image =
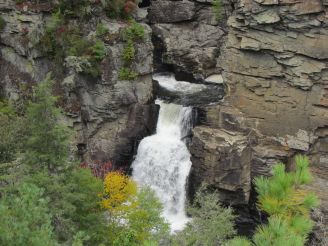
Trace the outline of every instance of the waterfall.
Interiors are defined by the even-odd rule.
[[[157,125],[156,134],[145,138],[141,141],[138,150],[137,155],[132,165],[133,171],[132,175],[135,181],[140,185],[146,185],[151,187],[161,201],[164,208],[163,217],[170,223],[172,231],[182,230],[185,225],[189,220],[185,213],[186,185],[187,178],[191,167],[190,154],[183,140],[191,129],[192,113],[192,108],[170,103],[165,103],[157,99],[156,103],[160,106],[159,116]]]

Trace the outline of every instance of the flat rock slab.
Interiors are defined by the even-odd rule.
[[[148,17],[151,23],[170,23],[186,21],[193,19],[195,12],[195,6],[193,2],[187,1],[164,1],[160,0],[162,1],[153,1],[151,2],[151,6],[149,8],[149,12]]]

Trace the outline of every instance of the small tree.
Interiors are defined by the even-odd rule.
[[[50,198],[49,209],[52,215],[52,222],[57,240],[61,243],[65,243],[71,245],[74,241],[75,244],[83,239],[85,245],[94,245],[104,242],[105,223],[100,204],[101,203],[102,181],[92,175],[91,170],[80,168],[78,164],[69,157],[69,139],[70,135],[67,127],[59,123],[60,109],[55,106],[56,98],[51,94],[53,82],[48,74],[47,78],[36,87],[33,102],[27,106],[27,126],[28,132],[25,146],[24,161],[28,167],[25,174],[25,181],[44,188],[44,196]]]
[[[167,235],[169,231],[169,225],[165,221],[161,215],[163,210],[163,206],[153,191],[148,186],[139,190],[136,199],[136,203],[135,207],[128,212],[127,216],[129,229],[135,232],[136,237],[136,241],[139,245],[147,241],[147,240],[158,241]]]
[[[276,246],[280,245],[289,246],[301,246],[305,244],[307,238],[313,227],[313,223],[310,217],[310,211],[319,204],[317,197],[312,193],[305,189],[303,185],[310,184],[312,177],[309,168],[309,161],[307,157],[298,155],[295,159],[296,169],[294,172],[286,173],[284,163],[277,164],[273,169],[273,175],[269,178],[259,177],[255,179],[255,188],[258,193],[258,207],[270,216],[268,224],[259,227],[253,237],[253,245],[258,246]],[[228,246],[247,246],[252,244],[245,238],[235,238],[227,243]]]
[[[296,167],[296,171],[287,173],[285,170],[285,165],[281,163],[277,164],[273,169],[273,174],[271,178],[265,178],[262,176],[255,179],[255,188],[258,193],[258,207],[263,211],[270,215],[278,215],[288,220],[300,215],[308,217],[311,209],[318,205],[318,200],[314,194],[306,190],[302,185],[308,184],[312,181],[312,177],[308,167],[309,163],[307,157],[301,156],[296,156],[295,161]]]
[[[69,133],[68,129],[58,123],[58,118],[60,114],[60,109],[55,106],[57,98],[52,95],[52,87],[54,82],[50,79],[50,74],[48,74],[45,80],[36,87],[34,99],[27,107],[27,120],[28,138],[25,147],[25,163],[31,166],[31,168],[42,169],[47,169],[51,172],[57,172],[64,169],[66,164],[68,164],[69,144]]]
[[[138,192],[136,184],[131,178],[117,171],[113,172],[109,172],[104,179],[104,188],[102,206],[109,211],[109,231],[108,235],[109,239],[114,246],[133,246],[142,245],[147,242],[159,241],[163,237],[165,237],[168,233],[169,226],[168,225],[161,216],[162,210],[163,208],[161,203],[150,188],[141,188]]]
[[[24,246],[22,245],[44,246],[45,244],[51,246],[57,244],[54,238],[53,229],[51,223],[51,217],[50,212],[48,209],[48,200],[43,198],[43,190],[34,185],[24,184],[18,189],[18,194],[5,196],[0,201],[0,245]]]
[[[228,238],[234,235],[235,233],[233,221],[235,217],[231,208],[225,208],[220,204],[218,192],[209,192],[206,187],[206,185],[202,185],[196,194],[192,205],[188,209],[188,213],[191,215],[192,219],[184,230],[176,235],[174,240],[175,245],[201,245],[205,246],[220,245]]]
[[[126,209],[133,205],[134,200],[137,193],[137,187],[135,182],[127,176],[117,171],[109,172],[106,176],[104,180],[104,191],[103,196],[104,198],[102,202],[103,207],[108,210],[112,213],[117,212],[121,212]]]

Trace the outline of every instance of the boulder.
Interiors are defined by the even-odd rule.
[[[152,1],[148,11],[148,18],[151,23],[170,23],[186,21],[192,20],[195,14],[195,6],[193,2],[185,0],[181,1],[176,1],[161,0],[157,1]]]
[[[218,189],[221,201],[234,205],[247,204],[249,199],[249,194],[251,185],[250,174],[251,151],[248,145],[247,138],[239,133],[221,130],[212,129],[212,128],[199,126],[199,127],[194,128],[193,133],[194,134],[190,150],[192,154],[192,159],[191,184],[195,190],[203,181],[212,187]]]

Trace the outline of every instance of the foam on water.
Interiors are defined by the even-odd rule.
[[[186,135],[191,126],[192,112],[192,108],[174,104],[170,104],[157,100],[156,103],[160,105],[160,109],[157,127],[156,134],[145,138],[140,142],[137,155],[132,165],[133,169],[133,179],[140,185],[146,185],[151,187],[155,192],[163,204],[164,208],[163,216],[170,223],[172,232],[183,229],[189,219],[186,215],[185,211],[186,189],[187,178],[191,167],[190,154],[183,139]]]

